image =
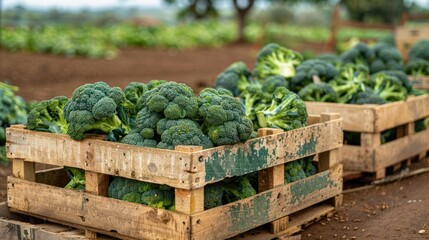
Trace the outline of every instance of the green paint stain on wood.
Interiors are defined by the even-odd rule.
[[[272,192],[268,192],[255,197],[252,201],[244,203],[237,203],[236,205],[232,206],[230,210],[231,224],[228,229],[232,233],[237,233],[245,231],[251,229],[269,222],[270,220],[268,211],[269,209]]]
[[[206,173],[205,178],[206,181],[213,181],[220,180],[226,177],[237,176],[242,175],[265,168],[276,160],[276,150],[269,151],[263,139],[258,140],[260,141],[255,141],[248,145],[248,147],[244,147],[225,146],[224,151],[215,152],[207,158],[205,165],[206,169],[205,168]]]
[[[315,154],[317,143],[318,145],[318,138],[312,133],[310,138],[305,140],[303,144],[299,146],[296,152],[286,152],[285,157],[285,161],[291,159],[297,159],[305,157],[311,155]]]
[[[290,193],[291,191],[291,197],[290,204],[293,205],[299,204],[304,199],[310,194],[325,188],[330,187],[336,187],[337,183],[335,181],[331,181],[329,177],[331,172],[327,171],[326,171],[314,177],[309,177],[311,178],[307,179],[300,180],[300,182],[292,185],[291,188]]]

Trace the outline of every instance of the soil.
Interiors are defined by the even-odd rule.
[[[20,87],[19,93],[26,101],[47,99],[60,95],[70,96],[77,86],[98,81],[104,81],[111,85],[122,87],[132,81],[138,81],[147,82],[152,79],[163,79],[185,83],[195,89],[200,89],[206,86],[211,86],[216,75],[234,61],[243,61],[251,68],[255,60],[255,56],[259,48],[251,45],[233,45],[216,49],[201,49],[182,51],[150,50],[146,49],[124,49],[118,57],[112,60],[94,60],[82,58],[68,58],[57,56],[28,53],[15,53],[0,51],[0,80],[7,80],[11,83]],[[324,219],[307,227],[300,233],[303,239],[429,239],[429,193],[428,189],[429,173],[419,175],[369,189],[345,194],[343,205],[333,217]],[[6,200],[6,176],[11,174],[11,167],[0,166],[0,202]],[[429,167],[428,159],[412,164],[412,169]],[[362,186],[361,182],[345,182],[344,189]]]

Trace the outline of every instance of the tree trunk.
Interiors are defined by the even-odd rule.
[[[254,4],[255,0],[247,0],[246,2],[247,4],[243,6],[240,5],[241,1],[242,3],[244,1],[237,0],[233,0],[234,6],[236,10],[236,15],[238,23],[238,31],[237,42],[241,43],[245,42],[244,29],[246,24],[246,20],[247,16]]]

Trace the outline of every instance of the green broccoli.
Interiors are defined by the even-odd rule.
[[[351,102],[349,103],[354,104],[384,104],[387,102],[383,98],[374,93],[372,89],[368,88],[365,91],[357,93],[353,98]]]
[[[160,120],[164,118],[163,114],[152,111],[147,107],[143,107],[137,114],[136,121],[136,125],[138,129],[141,129],[148,128],[156,130],[157,126],[157,124]]]
[[[301,158],[302,168],[303,169],[307,177],[311,176],[317,173],[317,169],[314,163],[313,164],[314,154],[313,156],[309,156],[302,159]]]
[[[228,90],[222,89],[205,88],[200,94],[198,98],[199,108],[199,115],[203,120],[203,124],[202,128],[204,133],[207,133],[211,141],[216,145],[223,145],[234,144],[239,142],[243,142],[249,139],[253,130],[253,122],[245,115],[246,113],[244,105],[238,99],[234,98],[232,94]]]
[[[410,81],[409,80],[407,75],[403,71],[399,70],[382,70],[384,71],[380,71],[380,73],[384,73],[388,75],[393,76],[397,78],[401,81],[402,85],[406,88],[408,93],[414,92],[413,91],[413,87]]]
[[[265,99],[264,93],[261,88],[257,87],[249,87],[249,88],[240,93],[240,98],[245,107],[245,114],[252,122],[256,120],[256,117],[255,108],[257,104]]]
[[[257,194],[256,190],[253,187],[248,177],[244,176],[238,176],[236,177],[231,178],[227,179],[224,179],[221,183],[223,187],[224,192],[223,195],[223,202],[225,203],[229,203],[249,197]]]
[[[117,110],[123,105],[119,105],[124,101],[125,94],[118,88],[112,88],[104,82],[99,82],[92,84],[86,84],[77,88],[73,93],[71,98],[64,107],[64,116],[68,125],[69,125],[67,133],[72,139],[79,140],[85,139],[85,133],[95,132],[108,133],[109,140],[114,140],[109,133],[120,133],[123,135],[129,131],[129,126],[124,124],[124,123],[119,116]]]
[[[110,183],[108,189],[108,196],[112,198],[123,200],[124,196],[129,193],[139,193],[141,194],[147,191],[158,188],[160,187],[156,184],[130,179],[119,177],[114,177],[112,181]]]
[[[140,202],[151,207],[165,209],[169,209],[174,206],[175,202],[174,188],[163,189],[159,188],[157,188],[142,193],[141,195]]]
[[[224,190],[222,184],[220,183],[214,183],[212,184],[206,185],[204,188],[204,208],[207,209],[213,208],[222,205],[223,194]]]
[[[251,73],[248,69],[246,64],[243,62],[235,62],[229,66],[222,72],[218,75],[214,81],[214,88],[218,89],[219,88],[223,88],[229,90],[235,96],[239,96],[240,92],[246,89],[249,84],[255,84],[255,81],[251,79]]]
[[[276,89],[273,95],[273,98],[270,105],[265,106],[264,105],[262,109],[258,109],[256,113],[259,126],[264,127],[279,128],[287,131],[305,126],[307,121],[307,114],[305,102],[300,99],[298,95],[282,87]]]
[[[67,133],[68,125],[65,119],[63,111],[65,106],[68,102],[68,98],[64,96],[59,96],[52,99],[38,102],[28,114],[27,123],[27,128],[31,130],[51,132],[54,133]]]
[[[188,118],[193,119],[197,118],[198,110],[198,103],[192,89],[186,85],[182,83],[171,82],[167,82],[162,84],[143,94],[139,104],[141,108],[147,107],[150,111],[158,113],[163,113],[166,118],[171,119],[175,119]]]
[[[127,135],[123,137],[120,141],[122,143],[139,146],[156,148],[158,143],[157,142],[153,137],[154,137],[154,133],[152,129],[151,129],[146,128],[141,131],[138,131],[138,129],[134,129],[130,131]],[[153,134],[148,136],[146,132],[150,132]]]
[[[403,66],[402,65],[402,57],[399,51],[393,46],[383,43],[377,43],[372,49],[372,57],[369,66],[371,74],[384,70],[402,70]]]
[[[429,124],[429,117],[425,117],[427,118],[420,119],[416,121],[414,125],[415,125],[415,131],[416,133],[424,130],[428,128]]]
[[[167,129],[162,133],[161,138],[161,143],[160,141],[156,147],[166,149],[173,149],[179,145],[187,145],[202,146],[204,149],[213,147],[213,143],[211,141],[201,130],[195,123],[182,121],[179,125],[175,125]]]
[[[285,183],[289,183],[303,179],[307,177],[307,175],[303,168],[302,158],[298,160],[296,160],[284,164],[284,171]]]
[[[405,72],[410,75],[415,76],[424,76],[429,75],[429,61],[424,59],[414,58],[412,59],[410,59],[405,66]]]
[[[329,83],[333,88],[337,94],[338,98],[337,103],[349,103],[353,100],[354,95],[365,90],[369,80],[368,68],[363,65],[351,64],[350,63],[344,65],[342,69],[340,70],[339,74],[335,79],[330,81]]]
[[[291,87],[294,92],[299,92],[301,89],[309,84],[314,82],[314,77],[316,77],[323,82],[327,82],[333,79],[337,76],[337,72],[332,64],[316,59],[311,59],[303,62],[296,69],[296,74],[291,80]]]
[[[401,81],[397,77],[383,73],[377,73],[371,76],[371,83],[370,87],[374,90],[374,93],[382,98],[387,102],[391,102],[405,100],[407,97],[407,89],[403,86]]]
[[[164,118],[157,122],[156,129],[157,134],[161,135],[160,136],[167,130],[172,127],[179,125],[190,125],[195,127],[196,128],[200,128],[200,127],[199,123],[193,120],[189,119],[181,119],[175,120]]]
[[[338,55],[334,54],[327,53],[323,54],[322,54],[314,58],[317,59],[321,60],[324,62],[332,64],[337,71],[341,69],[343,64],[342,60],[341,59]]]
[[[296,68],[303,60],[303,56],[299,53],[281,46],[275,43],[271,43],[266,45],[258,52],[254,69],[253,74],[257,79],[265,79],[270,76],[275,76],[277,75],[282,76],[287,79],[294,77],[296,73]]]
[[[148,90],[151,90],[158,86],[168,82],[169,81],[163,80],[152,80],[147,83]]]
[[[81,169],[68,167],[65,167],[66,170],[69,177],[70,177],[70,181],[64,188],[68,189],[85,190],[85,182],[86,184],[85,177],[85,171]]]
[[[350,63],[355,64],[363,65],[365,66],[369,66],[369,62],[372,57],[372,53],[370,48],[364,43],[358,43],[352,48],[347,51],[343,52],[340,56],[341,59],[344,64]]]
[[[125,98],[126,98],[128,102],[126,110],[130,120],[130,124],[131,128],[136,126],[135,119],[140,107],[138,104],[140,99],[145,92],[149,91],[149,89],[147,85],[143,83],[137,82],[130,82],[124,89]]]
[[[413,45],[411,47],[409,51],[409,59],[410,61],[414,59],[423,59],[427,61],[429,61],[429,40],[427,39],[423,39],[421,40],[420,40]]]
[[[289,81],[288,81],[282,76],[270,76],[263,80],[261,88],[262,88],[262,92],[267,93],[273,93],[277,87],[284,87],[288,89],[289,89]]]
[[[308,85],[301,89],[298,93],[299,97],[304,101],[323,102],[337,102],[337,98],[338,98],[337,94],[333,88],[330,84],[323,82],[319,82],[321,83],[312,83]]]

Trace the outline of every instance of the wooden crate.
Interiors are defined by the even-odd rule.
[[[85,229],[87,237],[94,238],[99,233],[123,239],[225,239],[269,223],[274,234],[286,230],[289,222],[286,218],[292,214],[321,202],[331,199],[334,207],[341,202],[333,200],[342,193],[342,167],[337,158],[339,149],[342,145],[342,121],[337,114],[324,114],[319,118],[311,117],[310,121],[319,123],[284,133],[275,129],[260,129],[261,137],[247,141],[246,143],[203,150],[199,147],[179,146],[174,150],[152,149],[104,141],[95,136],[82,141],[73,141],[68,136],[27,130],[20,124],[7,129],[7,157],[13,161],[13,176],[8,177],[8,205],[12,211],[29,215],[80,229]],[[176,211],[157,209],[140,204],[132,203],[106,197],[109,178],[110,175],[161,184],[166,184],[175,188],[175,201]],[[205,185],[219,181],[227,177],[244,175],[258,170],[260,192],[254,196],[232,203],[207,210],[203,206]],[[35,162],[81,168],[86,171],[86,188],[84,192],[65,189],[55,182],[59,170],[47,172],[52,176],[41,178],[36,176],[34,169]],[[318,154],[318,173],[310,177],[288,184],[284,184],[283,163]]]
[[[408,76],[409,79],[414,88],[424,90],[429,91],[429,76]]]
[[[408,60],[408,55],[409,51],[412,46],[413,45],[420,40],[425,39],[429,39],[429,27],[427,26],[399,26],[395,28],[395,33],[394,31],[396,46],[397,48],[401,54],[405,62],[406,61]]]
[[[372,174],[375,179],[383,178],[386,174],[386,168],[395,166],[417,156],[424,157],[429,149],[429,129],[415,133],[414,128],[415,121],[429,116],[429,93],[421,96],[414,96],[410,97],[405,101],[401,101],[380,105],[361,105],[330,103],[307,102],[307,111],[312,114],[316,114],[325,111],[339,112],[343,120],[343,131],[356,132],[360,134],[360,146],[344,144],[340,151],[340,161],[344,167],[344,172],[353,171],[368,173]],[[396,139],[381,145],[381,132],[393,128],[397,128],[398,135]]]

